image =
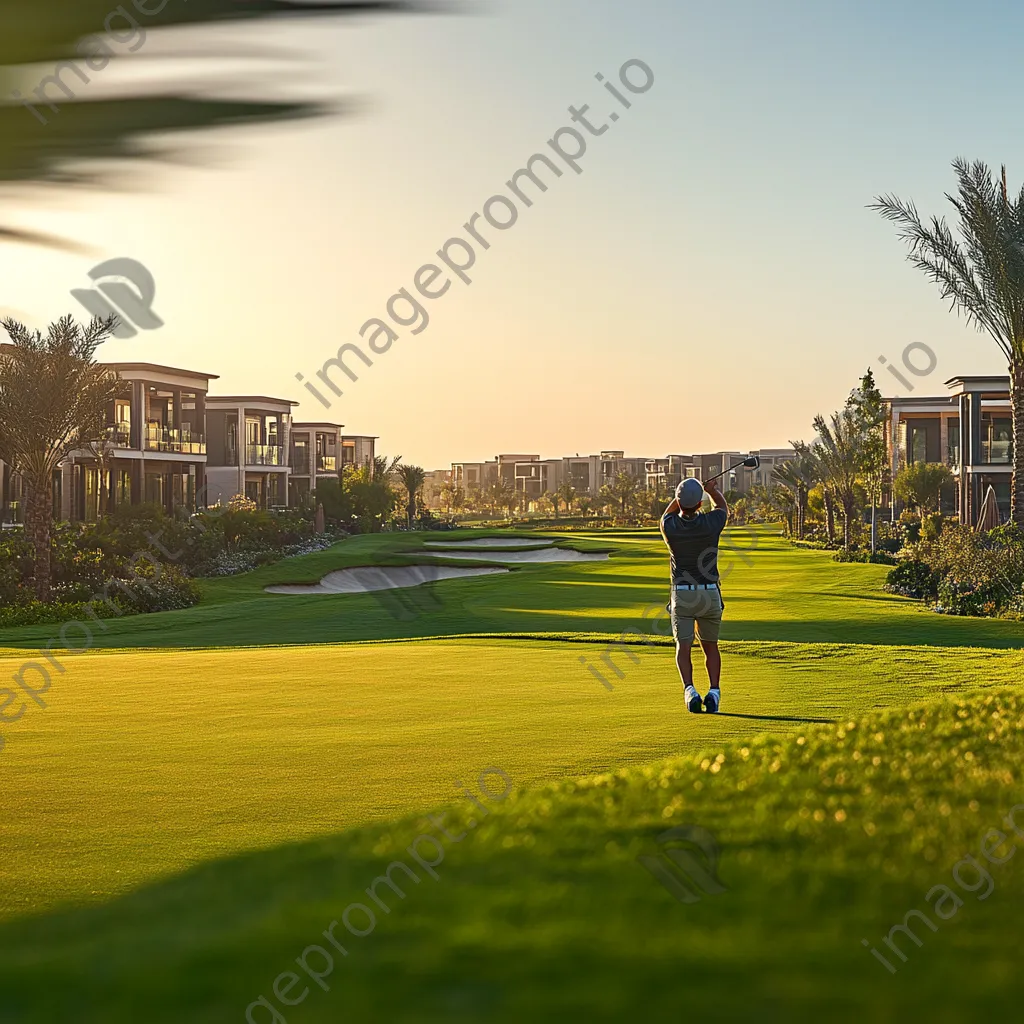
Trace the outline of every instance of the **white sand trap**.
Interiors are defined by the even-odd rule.
[[[491,562],[556,563],[605,560],[609,557],[608,553],[581,552],[576,550],[550,547],[536,550],[510,550],[501,552],[481,550],[468,551],[448,550],[434,552],[440,557],[452,559],[466,559]]]
[[[454,541],[425,541],[425,547],[448,548],[453,550],[481,548],[502,549],[519,548],[543,546],[550,546],[553,542],[540,539],[508,538],[479,538],[470,540]]]
[[[269,593],[299,595],[322,594],[352,594],[413,587],[425,583],[444,579],[486,575],[507,572],[507,569],[482,567],[466,568],[446,566],[420,565],[400,567],[356,567],[332,571],[315,584],[286,584],[266,586],[264,590]]]

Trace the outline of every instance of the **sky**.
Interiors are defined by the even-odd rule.
[[[65,313],[88,315],[70,294],[101,260],[127,256],[150,268],[161,327],[103,344],[99,359],[151,362],[217,373],[210,393],[271,395],[300,401],[295,418],[342,422],[349,433],[379,435],[378,450],[431,469],[512,452],[553,457],[620,449],[637,456],[775,447],[812,436],[811,419],[839,407],[869,365],[886,395],[910,394],[878,361],[900,364],[906,345],[922,342],[935,352],[935,370],[913,381],[916,394],[941,394],[952,375],[1006,372],[995,344],[949,312],[933,284],[907,263],[894,227],[866,206],[884,192],[915,200],[921,212],[947,214],[954,156],[1006,164],[1013,188],[1024,180],[1024,140],[1016,129],[1024,72],[1018,53],[1024,9],[986,0],[964,9],[944,0],[833,1],[482,0],[441,15],[307,21],[270,31],[295,56],[257,71],[275,89],[347,103],[352,113],[293,124],[193,134],[186,160],[134,165],[123,189],[33,188],[0,194],[0,222],[57,233],[92,247],[76,254],[0,243],[0,308],[40,326]],[[507,230],[476,221],[490,248],[477,247],[468,285],[452,272],[443,296],[422,300],[430,321],[418,334],[403,326],[388,350],[374,354],[357,332],[369,318],[387,318],[387,303],[453,236],[470,237],[463,226],[537,151],[549,154],[563,173],[518,208]],[[547,145],[583,103],[595,128],[575,171]],[[315,376],[343,343],[360,343],[373,365],[349,357],[357,381],[332,374],[344,394],[334,396]],[[627,61],[643,62],[654,76],[646,92],[629,93],[619,78]],[[296,374],[318,385],[330,408],[305,391]],[[594,76],[600,73],[629,100],[628,110]],[[99,96],[121,71],[83,87]],[[154,32],[139,57],[159,55],[161,41]],[[642,86],[646,74],[634,63],[626,75]]]

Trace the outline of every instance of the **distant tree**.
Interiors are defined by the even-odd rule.
[[[882,498],[882,489],[888,464],[888,455],[884,432],[885,412],[882,396],[876,385],[872,370],[868,368],[857,389],[852,391],[845,406],[853,413],[861,433],[861,479],[868,494],[871,508],[871,551],[875,552],[877,531],[876,517],[877,507]]]
[[[424,484],[426,475],[425,470],[421,467],[413,465],[399,464],[395,470],[396,476],[406,490],[407,498],[407,522],[411,529],[416,513],[416,498],[417,494]]]
[[[516,506],[518,502],[518,495],[514,487],[504,478],[499,476],[488,484],[484,492],[485,499],[492,512],[497,513],[503,511],[510,513]]]
[[[849,550],[852,539],[852,530],[856,512],[857,496],[856,484],[863,464],[863,431],[853,410],[845,408],[839,412],[835,413],[827,420],[820,414],[814,418],[813,424],[818,436],[813,449],[822,479],[826,484],[829,494],[834,496],[842,508],[844,517],[844,548]]]
[[[797,456],[775,467],[775,476],[793,492],[795,500],[795,511],[796,533],[798,539],[803,539],[809,490],[816,483],[813,460],[806,455],[806,445],[799,444],[804,450],[804,454],[800,454],[800,448],[791,442],[797,452]]]
[[[39,601],[50,600],[51,571],[50,564],[53,509],[53,477],[61,462],[72,452],[104,437],[107,410],[123,387],[119,375],[94,361],[95,348],[112,334],[117,319],[93,319],[84,328],[69,315],[51,324],[45,336],[8,317],[2,323],[13,344],[0,346],[0,458],[18,472],[25,490],[25,527],[34,551],[34,592]]]
[[[941,487],[952,481],[952,474],[948,467],[940,463],[932,463],[916,462],[901,468],[895,478],[893,486],[894,495],[900,500],[904,501],[921,511],[932,511],[938,508]]]
[[[464,489],[460,486],[455,484],[453,480],[447,479],[442,486],[440,493],[441,504],[449,515],[459,510],[464,507],[466,498]]]
[[[576,500],[577,494],[576,489],[572,483],[571,479],[566,479],[560,485],[554,495],[564,503],[567,515],[571,513],[572,504]]]
[[[625,518],[631,505],[635,500],[638,492],[641,488],[641,484],[638,478],[631,473],[621,472],[616,475],[609,488],[609,494],[618,503],[620,515]]]

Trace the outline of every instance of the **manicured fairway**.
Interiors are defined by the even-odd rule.
[[[737,557],[726,586],[725,715],[686,715],[669,643],[641,613],[665,602],[665,559],[654,532],[626,531],[560,542],[613,552],[608,562],[520,567],[510,574],[429,585],[413,611],[363,595],[294,597],[263,594],[270,582],[308,582],[345,565],[423,563],[419,536],[355,538],[322,553],[208,585],[208,601],[189,611],[114,621],[89,653],[64,656],[44,700],[4,727],[4,859],[0,869],[1,1021],[234,1021],[318,935],[427,824],[422,814],[452,802],[491,765],[527,792],[491,808],[494,817],[448,854],[439,882],[416,886],[367,938],[352,938],[330,994],[318,989],[286,1014],[289,1021],[620,1020],[701,1012],[708,1020],[789,1019],[797,1006],[829,1019],[897,1020],[921,999],[936,1020],[970,1020],[963,1010],[1008,997],[1010,905],[1024,893],[1024,857],[993,869],[1010,890],[968,905],[893,977],[860,946],[860,938],[884,934],[976,842],[969,830],[998,826],[1000,814],[1024,800],[1017,692],[986,700],[1024,680],[1024,625],[941,617],[878,590],[884,567],[840,564],[762,532],[747,564]],[[634,862],[662,829],[683,822],[711,827],[723,845],[722,876],[730,892],[679,905]],[[0,672],[8,679],[55,631],[34,629],[0,635]],[[986,960],[957,995],[937,999],[931,988],[953,968],[957,952]],[[830,723],[854,720],[881,713],[883,723],[857,732],[859,759]],[[702,770],[700,752],[726,753],[722,771]],[[600,666],[615,688],[606,690],[579,660]],[[965,710],[935,699],[976,693]],[[628,646],[608,649],[625,629],[638,631]],[[908,728],[906,708],[933,702]],[[467,821],[472,807],[463,799],[454,820]],[[600,782],[564,782],[622,770]],[[699,959],[717,951],[702,977]]]
[[[278,563],[241,577],[202,582],[206,596],[201,606],[177,612],[110,620],[107,632],[95,632],[94,645],[112,647],[194,647],[317,643],[466,634],[565,635],[583,633],[611,633],[648,628],[643,609],[668,598],[667,561],[663,544],[654,530],[540,536],[541,542],[555,541],[583,549],[614,552],[607,562],[514,567],[511,573],[475,579],[447,581],[410,590],[410,611],[396,598],[358,595],[301,597],[265,594],[262,587],[275,583],[315,583],[333,569],[370,564],[415,564],[443,560],[443,552],[423,548],[424,534],[371,535],[352,538],[326,551]],[[886,566],[835,563],[826,551],[795,550],[768,527],[749,532],[727,532],[724,551],[726,611],[723,639],[951,646],[1019,647],[1024,639],[1024,624],[997,620],[971,620],[936,616],[914,602],[881,592]],[[58,631],[51,625],[0,631],[0,648],[44,646]],[[455,531],[444,537],[479,536],[478,531]]]

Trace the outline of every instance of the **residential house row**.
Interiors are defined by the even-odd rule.
[[[236,495],[244,495],[264,509],[297,505],[323,480],[339,477],[345,467],[373,465],[376,436],[344,434],[342,424],[293,421],[294,401],[262,395],[221,396],[208,393],[215,374],[140,362],[104,363],[126,382],[125,393],[108,406],[104,439],[68,455],[54,477],[54,515],[70,521],[95,521],[101,509],[109,512],[121,504],[159,503],[169,512],[179,507],[191,510],[226,502]],[[0,461],[0,522],[18,522],[21,518],[21,488],[17,473]]]
[[[429,506],[440,507],[441,491],[448,480],[468,494],[483,491],[500,479],[533,502],[546,493],[555,492],[567,481],[579,495],[597,496],[603,486],[610,484],[621,474],[632,475],[648,488],[670,492],[686,477],[706,479],[726,470],[722,485],[724,490],[745,493],[754,485],[764,485],[775,481],[774,467],[795,456],[793,449],[763,449],[754,453],[760,455],[761,465],[756,471],[739,465],[749,453],[723,452],[699,455],[669,455],[661,458],[627,457],[623,450],[607,450],[595,455],[542,459],[536,454],[499,454],[494,459],[481,462],[453,462],[450,470],[435,470],[427,475],[424,494]]]
[[[986,492],[992,487],[1002,521],[1009,517],[1013,454],[1012,423],[1009,376],[956,376],[945,382],[948,394],[937,396],[910,396],[884,399],[886,445],[892,479],[906,466],[919,462],[942,463],[950,469],[953,481],[940,495],[940,508],[965,523],[976,524]],[[699,455],[669,455],[659,458],[626,458],[623,451],[604,451],[597,455],[542,459],[536,454],[503,454],[485,462],[453,462],[450,469],[430,472],[424,492],[429,506],[441,506],[441,490],[449,480],[467,493],[483,491],[500,477],[533,500],[569,480],[578,493],[595,495],[621,472],[632,473],[649,487],[670,491],[685,477],[705,479],[740,461],[746,453],[721,452]],[[727,474],[722,488],[745,494],[752,485],[776,484],[775,467],[795,456],[793,449],[761,449],[759,469],[737,468]],[[901,509],[887,488],[882,507],[894,517]]]

